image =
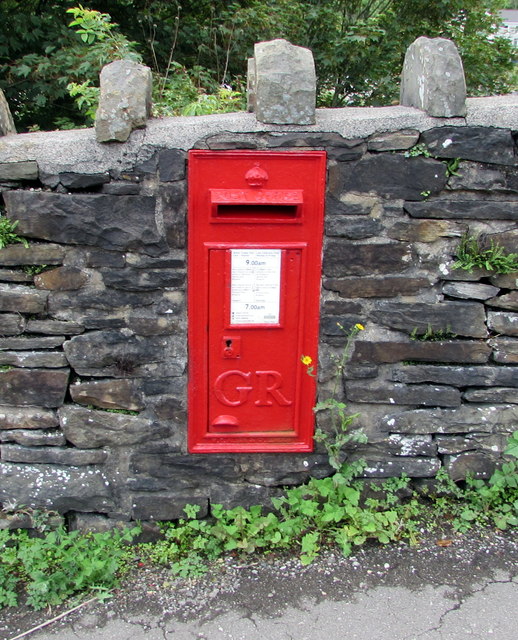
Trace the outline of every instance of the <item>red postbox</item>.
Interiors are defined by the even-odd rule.
[[[307,452],[313,449],[315,381],[300,358],[308,355],[316,365],[317,357],[326,158],[325,152],[196,151],[189,152],[188,276],[189,360],[189,451],[195,453],[236,452]]]

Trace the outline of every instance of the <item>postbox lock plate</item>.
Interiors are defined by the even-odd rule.
[[[222,340],[222,357],[226,359],[239,359],[241,356],[241,336],[224,336]]]

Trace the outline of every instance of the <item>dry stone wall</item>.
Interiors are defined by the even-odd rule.
[[[323,398],[332,386],[333,362],[345,344],[341,327],[364,324],[338,390],[370,440],[347,454],[366,459],[365,476],[377,479],[406,473],[417,480],[431,479],[442,465],[457,479],[469,472],[487,477],[498,460],[507,437],[518,426],[518,275],[451,269],[456,249],[463,233],[482,233],[515,253],[518,245],[517,99],[511,99],[503,110],[499,100],[473,111],[471,119],[435,120],[407,106],[376,110],[349,109],[317,113],[317,125],[291,127],[260,125],[250,113],[150,122],[147,132],[134,131],[126,144],[99,145],[92,130],[11,136],[0,142],[0,180],[5,212],[30,245],[12,244],[0,250],[0,503],[51,508],[81,520],[88,513],[121,520],[177,519],[186,503],[199,504],[203,515],[213,502],[229,506],[265,503],[284,486],[331,474],[325,451],[318,444],[313,454],[189,455],[186,449],[187,322],[186,311],[186,157],[189,148],[282,150],[325,149],[328,155],[326,231],[322,280],[319,392]],[[427,334],[440,340],[415,340]],[[460,158],[453,171],[447,161]],[[320,427],[330,428],[323,416]]]

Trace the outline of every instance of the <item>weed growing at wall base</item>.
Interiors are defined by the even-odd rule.
[[[283,496],[271,499],[274,511],[264,512],[261,506],[229,509],[214,504],[210,519],[198,520],[199,506],[187,505],[185,518],[162,525],[164,540],[128,547],[138,529],[100,534],[67,533],[62,527],[40,538],[30,538],[27,532],[0,530],[0,606],[16,606],[21,588],[25,591],[27,604],[37,609],[59,603],[75,594],[97,591],[104,595],[117,583],[122,568],[130,565],[132,560],[169,566],[173,574],[182,577],[196,577],[205,572],[209,564],[228,552],[246,554],[297,551],[303,565],[310,564],[324,547],[334,544],[346,556],[370,539],[384,545],[401,539],[418,545],[421,531],[444,533],[445,527],[461,534],[473,527],[488,526],[503,530],[518,527],[518,430],[510,438],[506,449],[507,459],[488,481],[468,477],[465,483],[457,484],[443,471],[438,474],[434,489],[424,493],[409,492],[409,477],[392,478],[377,486],[357,478],[361,464],[343,464],[340,472],[323,479],[312,478],[306,485],[287,489]]]

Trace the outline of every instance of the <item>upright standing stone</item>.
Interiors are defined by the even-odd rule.
[[[256,82],[255,71],[255,58],[248,58],[247,65],[247,111],[254,112],[256,107],[255,86]]]
[[[400,101],[401,105],[416,107],[435,117],[445,117],[464,116],[466,112],[466,86],[462,61],[455,45],[452,41],[442,38],[433,38],[420,37],[408,47],[405,57],[401,82]]]
[[[15,134],[16,132],[14,122],[10,111],[9,106],[2,90],[0,88],[0,136],[4,136],[10,134]]]
[[[118,141],[123,142],[127,140],[133,129],[145,127],[147,119],[151,112],[151,100],[152,78],[151,71],[148,67],[129,60],[117,60],[103,67],[100,76],[100,100],[95,122],[96,138],[98,142]]]
[[[308,49],[294,45],[283,39],[277,39],[272,41],[256,43],[254,51],[255,96],[249,100],[252,105],[254,101],[257,119],[262,123],[283,124],[311,124],[315,123],[316,76],[312,52]]]

